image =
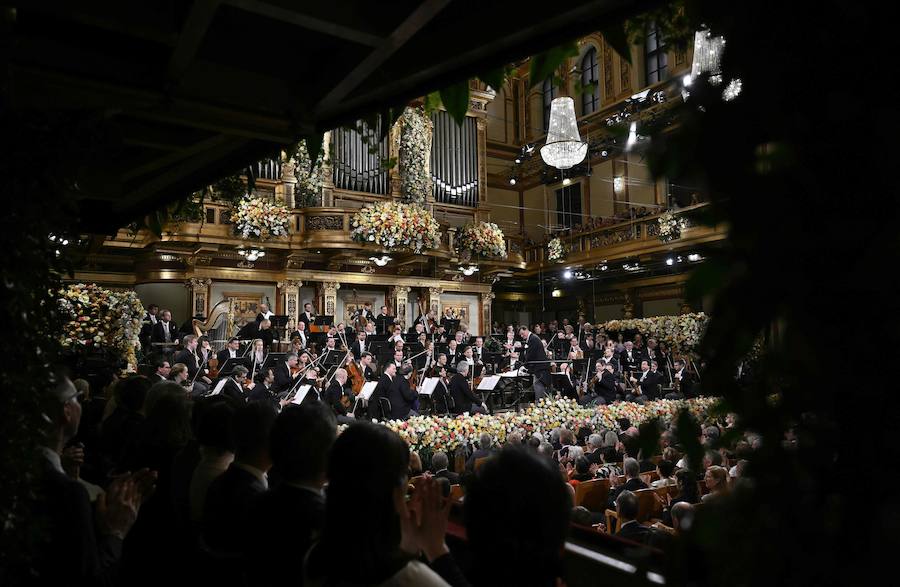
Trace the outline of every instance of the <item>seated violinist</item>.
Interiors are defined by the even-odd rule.
[[[348,423],[353,421],[353,417],[348,415],[345,385],[347,381],[348,375],[347,371],[342,368],[337,369],[329,386],[323,393],[322,399],[335,413],[338,423]]]
[[[273,390],[276,394],[288,391],[293,384],[296,376],[299,372],[296,368],[298,365],[298,356],[295,352],[290,352],[285,355],[284,360],[276,365],[273,371],[274,382],[273,385]]]
[[[377,381],[378,377],[376,368],[374,364],[374,358],[372,354],[368,352],[364,352],[361,357],[359,362],[366,381]]]

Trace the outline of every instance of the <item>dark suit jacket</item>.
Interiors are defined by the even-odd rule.
[[[247,396],[247,402],[264,401],[270,402],[274,406],[278,406],[278,401],[277,394],[274,393],[274,384],[271,388],[266,388],[264,383],[257,383],[252,389]]]
[[[273,370],[274,380],[273,387],[274,393],[280,393],[288,390],[295,382],[291,377],[290,371],[287,365],[284,361],[280,361]]]
[[[182,363],[186,365],[188,369],[189,379],[193,379],[196,374],[197,374],[198,368],[196,357],[193,353],[185,349],[177,353],[174,358],[175,363]]]
[[[694,377],[690,374],[686,368],[681,372],[682,376],[680,384],[680,393],[686,398],[690,398],[694,397],[694,391],[695,381]],[[673,370],[673,380],[675,373]]]
[[[613,374],[606,370],[604,370],[600,380],[595,383],[594,388],[594,392],[604,398],[607,404],[609,404],[615,401],[617,397],[618,391],[615,378]]]
[[[640,363],[643,357],[641,353],[635,349],[632,349],[631,357],[629,358],[627,351],[622,351],[619,355],[619,360],[621,364],[622,371],[630,371],[633,373],[640,371]]]
[[[489,457],[495,453],[490,449],[483,449],[479,448],[472,453],[466,462],[466,470],[474,470],[475,462],[479,459]]]
[[[282,482],[255,500],[250,506],[250,532],[247,536],[256,538],[247,541],[247,559],[252,568],[249,572],[253,584],[265,587],[281,587],[287,585],[301,585],[302,571],[294,564],[259,564],[271,559],[273,545],[290,545],[290,550],[297,553],[304,552],[320,537],[325,521],[325,501],[323,496],[307,489],[291,486]]]
[[[297,320],[304,322],[306,325],[306,331],[309,332],[309,326],[315,321],[315,316],[307,317],[306,313],[302,312]]]
[[[434,475],[435,478],[447,478],[451,485],[459,484],[459,474],[450,471],[445,469],[437,472]]]
[[[646,376],[643,382],[640,382],[640,385],[642,393],[647,399],[653,400],[658,399],[658,385],[662,385],[664,381],[662,374],[658,372],[649,371]],[[636,375],[636,379],[640,380],[640,376]]]
[[[386,374],[382,374],[368,401],[367,411],[369,419],[381,419],[382,417],[380,402],[380,398],[390,398],[391,390],[394,384],[390,377]]]
[[[646,543],[650,536],[651,532],[650,528],[643,526],[635,521],[631,521],[620,527],[619,531],[616,534],[616,536],[637,542],[642,544]]]
[[[242,386],[236,382],[230,375],[221,391],[223,395],[242,401],[246,401],[246,395]]]
[[[649,487],[638,477],[627,480],[624,484],[614,489],[610,490],[607,507],[614,510],[616,509],[615,500],[622,491],[627,490],[634,492],[640,489],[645,489]]]
[[[363,352],[359,343],[358,339],[352,343],[350,349],[354,356],[355,360],[359,361]],[[365,349],[367,352],[370,351],[371,343],[366,342]]]
[[[170,339],[166,341],[163,324],[162,320],[158,320],[156,324],[152,327],[151,342],[157,343],[172,342],[178,342],[178,328],[173,320],[169,322],[169,331]]]
[[[225,361],[230,358],[230,354],[229,349],[226,348],[218,352],[216,356],[220,368],[223,366]],[[236,351],[236,357],[240,358],[241,354],[240,351]]]
[[[347,410],[341,402],[344,393],[344,389],[336,379],[334,379],[324,393],[322,398],[325,403],[330,406],[336,415],[347,416]]]
[[[201,529],[204,540],[213,549],[222,553],[243,553],[248,542],[249,514],[249,507],[253,500],[265,492],[267,488],[257,477],[232,463],[226,471],[212,482],[208,488],[202,516]]]
[[[38,498],[32,506],[37,519],[47,523],[36,536],[42,543],[34,551],[38,558],[32,563],[41,575],[41,584],[52,585],[86,585],[113,584],[116,578],[118,561],[121,554],[122,541],[112,536],[100,536],[95,532],[94,512],[84,485],[53,468],[49,461],[43,459],[41,476],[37,488],[39,493]]]
[[[411,389],[407,378],[403,376],[397,376],[395,378],[388,397],[391,404],[391,418],[403,420],[408,418],[415,401],[418,397],[417,391]]]
[[[481,400],[474,394],[470,387],[469,380],[461,374],[457,373],[450,379],[449,390],[455,405],[453,406],[452,413],[459,414],[470,411],[473,404],[482,404]]]

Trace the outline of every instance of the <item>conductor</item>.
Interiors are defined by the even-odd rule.
[[[533,386],[535,394],[535,402],[547,396],[550,383],[549,362],[542,342],[540,338],[529,330],[525,325],[519,327],[519,335],[526,345],[524,361],[525,365],[533,375]]]

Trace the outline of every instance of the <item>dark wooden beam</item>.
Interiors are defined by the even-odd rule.
[[[310,30],[362,45],[374,47],[380,46],[385,40],[380,36],[332,22],[258,0],[225,0],[227,4],[239,9]]]
[[[315,112],[319,113],[337,105],[408,41],[412,36],[426,25],[449,4],[451,0],[426,0],[409,15],[385,40],[334,87],[315,107]]]
[[[171,55],[167,70],[167,76],[170,82],[177,84],[193,61],[209,26],[222,0],[194,0],[189,13],[180,32],[177,44]]]
[[[126,182],[151,172],[161,170],[182,160],[203,152],[217,147],[227,140],[224,135],[215,135],[190,146],[149,161],[143,164],[134,166],[126,170],[122,175],[122,179]]]

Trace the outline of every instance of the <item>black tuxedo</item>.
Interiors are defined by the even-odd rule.
[[[290,338],[291,342],[295,338],[299,338],[301,341],[301,345],[304,349],[307,345],[308,341],[308,335],[306,331],[295,330],[291,333]]]
[[[148,377],[148,378],[153,384],[169,380],[155,372]]]
[[[178,342],[178,330],[173,320],[168,322],[168,340],[165,331],[164,323],[162,320],[158,320],[152,328],[151,342],[155,343]]]
[[[249,507],[257,497],[263,494],[267,488],[266,484],[249,472],[232,463],[225,472],[213,481],[208,488],[202,516],[201,530],[206,543],[217,552],[226,553],[237,553],[242,552],[247,541],[249,521]]]
[[[640,363],[642,359],[642,354],[637,349],[632,349],[631,355],[629,356],[628,352],[624,350],[619,354],[619,360],[621,365],[622,371],[629,371],[633,373],[640,371]]]
[[[255,385],[249,393],[247,397],[247,402],[265,401],[270,402],[276,409],[279,404],[277,396],[274,391],[274,386],[267,388],[264,383],[260,382]]]
[[[345,416],[347,415],[347,410],[341,402],[341,400],[344,394],[344,389],[336,379],[334,379],[324,393],[322,398],[325,403],[330,406],[336,415]]]
[[[391,419],[396,419],[403,420],[408,418],[418,395],[416,391],[410,388],[409,382],[407,378],[402,376],[395,377],[388,398],[391,404]]]
[[[449,391],[454,403],[452,413],[456,414],[460,414],[471,411],[473,405],[480,405],[482,402],[474,394],[470,386],[469,380],[460,373],[455,373],[449,382]]]
[[[617,400],[618,390],[615,376],[607,370],[603,370],[600,381],[595,382],[594,387],[594,393],[595,393],[604,399],[607,404],[610,404]]]
[[[524,361],[530,372],[546,387],[550,387],[549,365],[547,356],[541,339],[532,332],[528,338],[525,353]]]
[[[281,361],[273,368],[274,382],[272,387],[275,393],[280,393],[288,390],[295,382],[291,375],[290,370],[285,362]]]
[[[364,376],[366,381],[377,381],[379,378],[377,371],[371,368],[370,366],[366,366],[364,372]]]
[[[639,383],[642,393],[647,399],[652,400],[659,399],[659,385],[663,385],[664,379],[662,373],[650,371],[648,371],[642,382],[640,380],[643,375],[643,373],[634,377],[639,380]]]
[[[193,379],[197,373],[199,368],[196,355],[187,349],[183,349],[176,354],[174,358],[175,363],[181,363],[185,364],[188,370],[189,379]]]
[[[268,316],[263,315],[262,313],[258,313],[255,320],[256,322],[260,322],[265,319],[269,319],[276,314],[270,311]]]
[[[361,347],[360,342],[358,339],[352,343],[350,349],[354,356],[355,360],[359,361],[363,351],[367,352],[370,350],[371,344],[367,342],[364,345],[364,351]]]
[[[369,419],[382,419],[382,414],[380,402],[380,398],[389,398],[391,394],[391,389],[395,382],[386,374],[382,374],[368,401],[367,411]],[[399,376],[395,375],[395,379]],[[384,416],[391,416],[389,414]]]
[[[225,361],[231,357],[230,353],[230,349],[226,348],[218,352],[216,356],[220,367],[224,365]],[[235,358],[242,357],[239,350],[235,352]]]
[[[223,395],[239,400],[243,402],[246,398],[243,387],[231,377],[229,376],[220,393]]]
[[[307,316],[306,311],[300,314],[298,319],[306,324],[306,329],[308,333],[309,330],[309,326],[313,323],[315,319],[315,314]]]
[[[561,396],[568,398],[577,399],[577,393],[574,387],[574,385],[570,378],[557,376],[552,378],[557,389],[556,390]]]
[[[631,521],[620,527],[616,535],[616,536],[637,542],[642,544],[646,544],[651,534],[651,529],[642,525],[635,521]]]
[[[382,334],[386,332],[389,327],[393,325],[395,318],[390,315],[383,315],[379,314],[374,320],[376,328],[376,332]]]
[[[271,328],[263,329],[260,328],[260,323],[253,321],[254,322],[249,322],[243,327],[242,327],[237,336],[242,340],[249,340],[260,339],[263,341],[265,349],[269,349],[274,339],[274,332]]]
[[[685,368],[681,372],[680,393],[686,398],[691,398],[695,397],[694,394],[695,379]],[[673,370],[673,380],[675,377],[675,373]]]

